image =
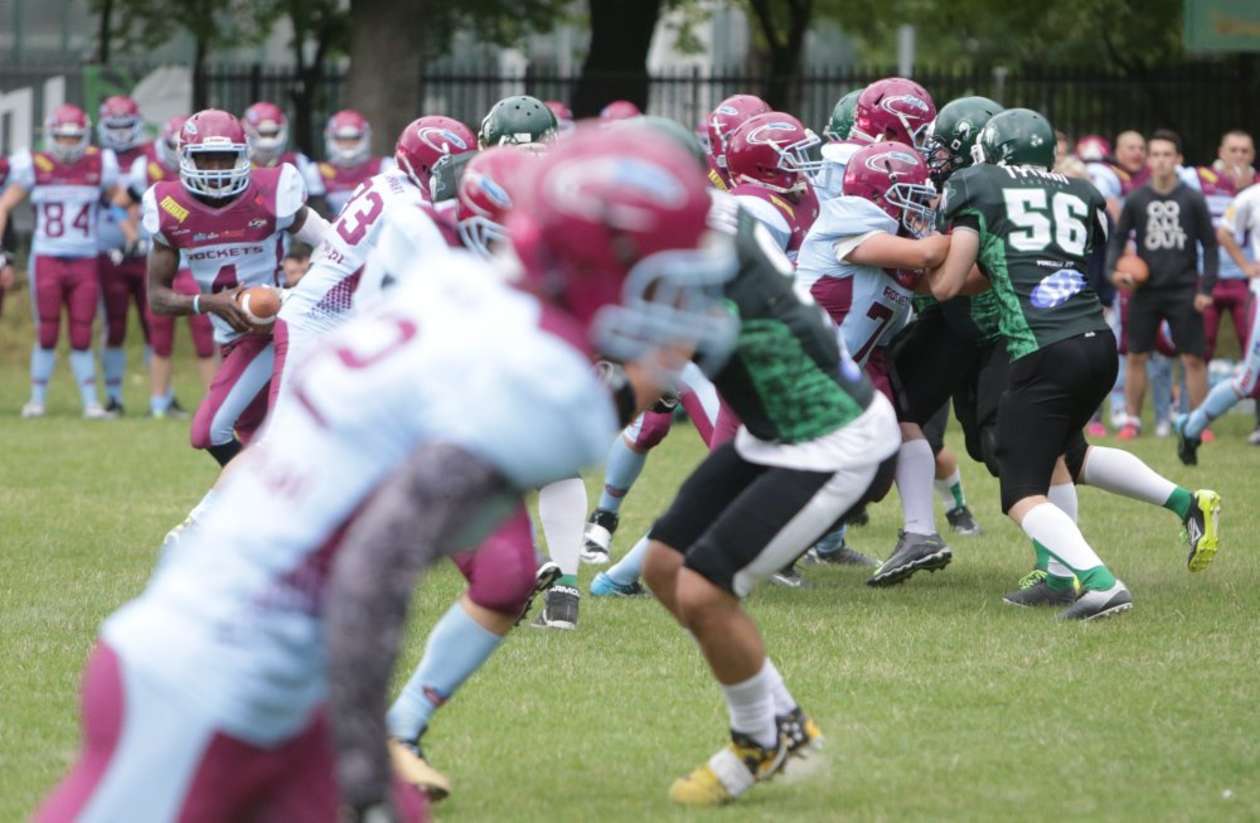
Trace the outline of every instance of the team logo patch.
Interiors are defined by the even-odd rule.
[[[168,195],[160,203],[161,208],[181,223],[189,216],[188,210],[180,205],[172,196]]]
[[[36,154],[34,157],[34,163],[42,172],[49,172],[53,170],[55,164],[43,154]]]
[[[1072,297],[1086,288],[1086,279],[1084,274],[1076,270],[1070,269],[1061,269],[1042,279],[1033,290],[1031,296],[1031,304],[1038,309],[1052,309],[1065,303]]]

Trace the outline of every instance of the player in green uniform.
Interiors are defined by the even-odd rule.
[[[792,289],[792,265],[753,218],[728,199],[730,215],[711,215],[711,224],[734,223],[740,270],[723,288],[728,306],[741,320],[736,347],[714,377],[718,391],[743,423],[734,439],[715,449],[685,481],[667,512],[652,527],[643,576],[663,606],[693,635],[724,693],[730,714],[731,743],[670,788],[674,802],[703,806],[726,803],[780,770],[789,755],[804,755],[821,740],[820,732],[795,703],[766,652],[755,622],[741,607],[741,598],[796,557],[854,508],[883,496],[891,484],[900,439],[894,409],[839,347],[836,336],[818,306],[800,301]]]
[[[478,131],[478,147],[482,149],[503,145],[519,145],[530,146],[548,141],[555,136],[558,125],[555,116],[542,101],[528,95],[515,95],[500,100],[492,107],[483,119]]]
[[[1017,605],[1056,604],[1079,580],[1080,594],[1059,616],[1069,619],[1091,619],[1131,609],[1132,596],[1085,540],[1071,515],[1047,500],[1051,483],[1078,482],[1169,508],[1181,517],[1189,542],[1188,568],[1193,572],[1208,567],[1218,547],[1219,494],[1209,490],[1190,491],[1162,477],[1128,451],[1087,445],[1081,430],[1114,383],[1118,363],[1114,338],[1104,321],[1098,297],[1086,282],[1087,258],[1106,246],[1105,201],[1091,184],[1053,172],[1055,134],[1044,116],[1026,109],[1013,109],[994,116],[979,134],[975,165],[953,174],[945,185],[940,209],[953,236],[947,261],[929,277],[933,295],[941,301],[983,284],[968,281],[976,263],[999,301],[999,327],[1011,360],[1008,389],[1000,402],[997,447],[1003,509],[1049,556],[1049,574],[1037,584],[1006,597]]]

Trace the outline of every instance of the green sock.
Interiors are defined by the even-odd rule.
[[[949,489],[955,501],[955,508],[963,508],[966,504],[966,500],[961,481],[960,479],[959,482],[952,484]]]
[[[1163,505],[1163,507],[1177,514],[1180,519],[1185,520],[1188,516],[1194,503],[1194,494],[1190,490],[1177,486]]]
[[[563,575],[559,577],[554,585],[561,586],[566,586],[576,588],[577,586],[577,575]]]
[[[1076,584],[1076,577],[1062,577],[1047,573],[1045,580],[1047,586],[1054,591],[1066,591],[1074,588]]]
[[[1077,576],[1080,581],[1082,589],[1099,591],[1111,588],[1117,582],[1114,576],[1105,566],[1101,565],[1083,572],[1077,571]]]
[[[1035,568],[1043,572],[1048,571],[1048,566],[1051,555],[1049,551],[1040,542],[1033,540],[1033,546],[1035,557]]]

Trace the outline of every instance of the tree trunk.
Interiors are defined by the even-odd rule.
[[[208,107],[208,88],[205,65],[208,48],[208,38],[199,35],[195,40],[192,74],[192,112],[198,112]]]
[[[581,118],[597,115],[604,105],[613,100],[626,98],[646,111],[649,94],[649,79],[646,62],[656,23],[661,11],[662,0],[588,0],[591,24],[591,42],[571,103],[575,116]]]
[[[757,21],[769,51],[769,73],[763,91],[763,97],[775,110],[792,112],[796,110],[799,96],[799,79],[804,40],[813,14],[813,0],[749,0],[749,5]],[[787,18],[786,32],[776,21],[778,16],[771,6],[785,6]]]
[[[401,130],[420,113],[421,101],[421,75],[424,57],[417,45],[422,40],[416,26],[403,25],[403,21],[427,19],[431,0],[410,0],[403,14],[399,15],[399,4],[390,0],[351,0],[350,10],[353,20],[350,45],[350,69],[346,96],[372,125],[373,153],[390,155]]]
[[[110,57],[112,34],[112,16],[114,5],[113,0],[103,0],[100,12],[98,31],[98,46],[96,62],[102,66],[108,64]]]

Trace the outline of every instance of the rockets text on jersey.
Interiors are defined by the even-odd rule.
[[[202,293],[214,293],[239,286],[280,285],[284,250],[283,235],[303,207],[306,199],[305,187],[295,168],[286,164],[276,168],[252,170],[248,188],[222,207],[212,207],[188,192],[178,180],[158,182],[146,191],[142,202],[143,226],[156,242],[180,250]],[[216,341],[223,345],[241,336],[220,318],[212,315]]]

